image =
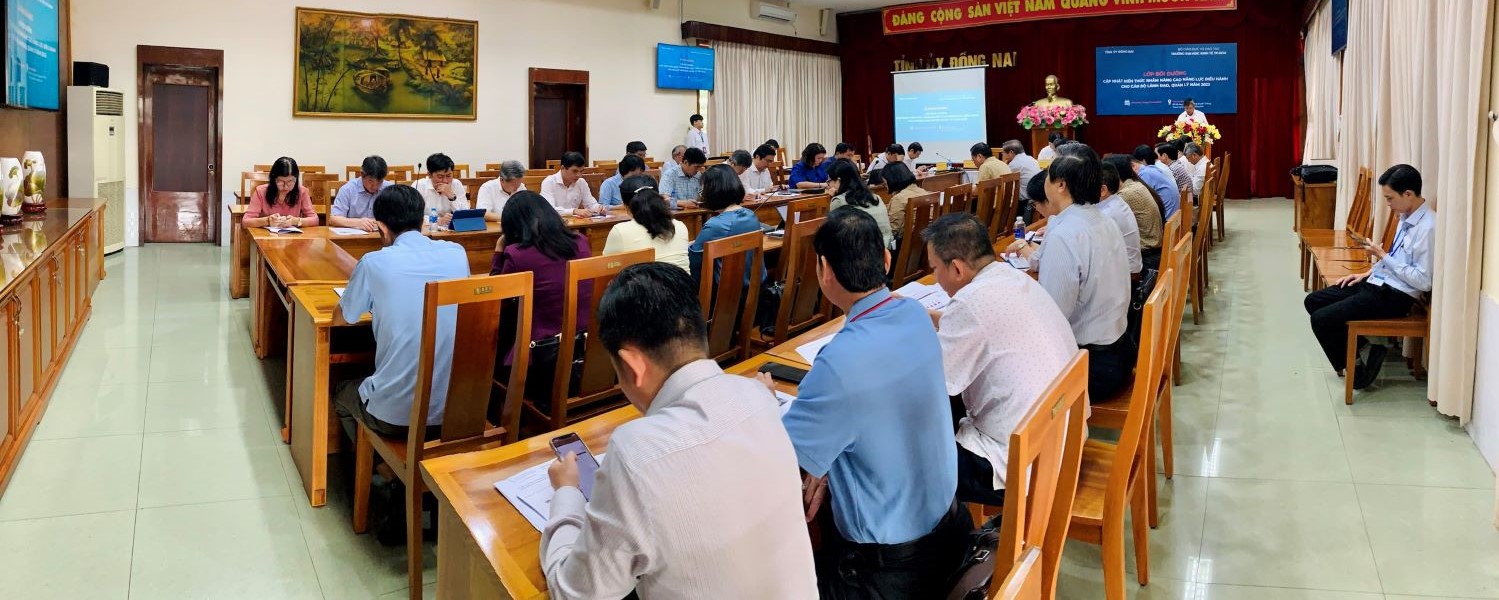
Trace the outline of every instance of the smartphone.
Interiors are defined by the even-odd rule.
[[[586,445],[576,433],[568,433],[556,437],[550,440],[550,445],[560,460],[570,453],[576,455],[579,475],[579,487],[587,501],[591,499],[598,463]]]
[[[1366,246],[1373,244],[1367,239],[1355,232],[1349,231],[1348,234],[1351,239],[1356,243],[1361,246]]]
[[[807,371],[802,369],[777,363],[766,363],[760,367],[759,371],[770,374],[773,378],[785,381],[799,385],[807,374]]]

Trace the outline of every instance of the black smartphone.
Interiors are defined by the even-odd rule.
[[[799,385],[808,372],[805,370],[787,365],[772,362],[768,362],[759,368],[759,372],[769,373],[773,378]]]
[[[598,463],[586,445],[576,433],[568,433],[556,437],[550,440],[550,445],[560,460],[570,453],[576,455],[579,475],[579,488],[587,500],[591,499]]]

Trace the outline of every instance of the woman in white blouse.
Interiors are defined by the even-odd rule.
[[[656,181],[649,176],[640,175],[624,179],[620,186],[621,196],[632,215],[632,220],[615,225],[608,235],[603,253],[609,255],[649,248],[655,249],[655,261],[675,265],[686,271],[690,270],[688,251],[690,241],[687,228],[681,221],[673,219],[668,205],[656,188]]]

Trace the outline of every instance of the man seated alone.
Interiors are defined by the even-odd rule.
[[[551,203],[558,213],[567,216],[584,217],[607,214],[607,207],[600,205],[594,197],[587,182],[582,177],[582,170],[586,165],[586,160],[582,154],[577,152],[565,152],[561,158],[559,171],[545,178],[542,182],[540,194]]]
[[[623,180],[636,175],[644,174],[646,169],[645,161],[639,157],[632,154],[626,154],[618,163],[616,173],[602,182],[599,189],[599,202],[605,206],[618,206],[624,203],[620,190],[620,186]]]
[[[328,221],[329,226],[359,229],[368,232],[378,231],[376,221],[373,217],[373,203],[377,194],[393,184],[385,179],[387,172],[387,162],[378,155],[366,156],[361,165],[360,178],[349,181],[339,188],[333,203]]]
[[[1008,164],[1001,160],[995,160],[992,149],[987,142],[980,142],[973,145],[970,150],[971,157],[978,170],[978,180],[983,181],[998,178],[1011,172]]]
[[[1045,289],[1023,272],[997,261],[985,225],[967,212],[943,215],[924,231],[928,259],[938,283],[953,299],[941,312],[929,310],[941,344],[947,393],[953,396],[961,395],[966,412],[959,425],[957,436],[958,501],[1003,506],[1009,435],[1078,350],[1070,325]]]
[[[453,210],[469,210],[470,204],[463,182],[454,177],[454,160],[442,153],[436,153],[427,157],[426,164],[429,176],[414,182],[413,187],[422,195],[428,215],[433,208],[438,212],[438,225],[445,227],[451,223]]]
[[[824,598],[925,598],[940,590],[960,563],[972,521],[955,501],[957,457],[951,410],[942,371],[942,350],[925,309],[915,300],[894,297],[884,285],[890,257],[875,219],[860,209],[848,206],[832,211],[813,237],[819,285],[825,296],[848,315],[844,326],[818,354],[784,420],[807,484],[808,520],[816,516],[824,494],[831,493],[834,528],[824,526],[817,564],[819,590]]]
[[[590,503],[581,494],[576,459],[571,453],[548,469],[555,492],[540,548],[542,566],[552,598],[622,598],[634,589],[644,598],[816,598],[816,582],[810,542],[802,514],[795,453],[779,418],[778,400],[755,380],[725,373],[707,354],[706,328],[693,280],[680,268],[661,262],[627,267],[606,290],[598,309],[600,339],[610,356],[624,395],[644,416],[618,427],[610,437],[606,458],[597,471]]]
[[[477,202],[475,207],[486,210],[485,221],[499,222],[505,205],[511,196],[520,191],[527,190],[523,180],[527,169],[518,161],[511,160],[501,163],[498,178],[488,181],[481,185],[477,193]]]
[[[663,171],[659,189],[673,210],[697,207],[702,188],[702,173],[705,168],[706,156],[700,149],[690,148],[684,152],[679,165]]]
[[[866,172],[872,175],[880,170],[887,165],[896,162],[904,162],[905,158],[905,149],[899,144],[892,144],[886,147],[884,152],[876,156],[871,162]]]
[[[1407,316],[1418,298],[1432,290],[1435,216],[1421,195],[1422,181],[1420,173],[1409,164],[1398,164],[1386,170],[1378,179],[1382,195],[1391,212],[1391,218],[1398,214],[1401,219],[1389,253],[1373,240],[1362,248],[1380,260],[1367,273],[1346,276],[1329,287],[1309,294],[1304,301],[1313,331],[1333,368],[1341,374],[1354,377],[1354,389],[1363,389],[1374,382],[1388,349],[1380,344],[1366,344],[1367,350],[1352,374],[1346,374],[1347,322],[1357,320],[1386,319]]]
[[[359,260],[340,299],[335,322],[356,323],[365,312],[371,313],[376,347],[374,373],[367,378],[343,382],[334,395],[334,405],[345,433],[354,436],[357,419],[378,435],[405,439],[411,415],[418,370],[424,314],[424,291],[426,282],[464,278],[470,275],[466,250],[457,243],[429,239],[420,232],[424,217],[424,201],[414,188],[398,184],[380,192],[373,202],[373,212],[384,248],[367,253]],[[428,425],[430,438],[443,419],[452,360],[457,310],[451,306],[438,309]]]

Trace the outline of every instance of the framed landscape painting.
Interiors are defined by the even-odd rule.
[[[476,119],[477,21],[472,21],[389,14],[371,14],[298,7],[296,11],[297,39],[293,110],[295,116],[466,119]]]

